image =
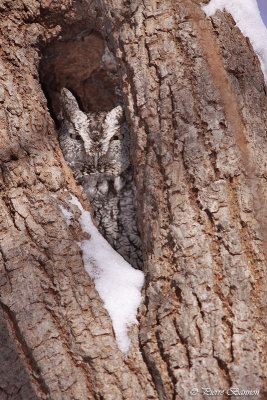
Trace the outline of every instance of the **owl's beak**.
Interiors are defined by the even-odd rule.
[[[95,153],[94,158],[94,163],[96,169],[98,163],[99,155],[98,153]]]

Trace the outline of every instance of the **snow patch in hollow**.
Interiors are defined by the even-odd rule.
[[[125,354],[129,351],[130,341],[128,335],[128,328],[134,324],[138,324],[136,317],[138,307],[142,299],[141,291],[144,281],[144,274],[140,270],[136,270],[117,253],[101,235],[93,223],[89,212],[84,210],[81,204],[77,198],[71,194],[71,198],[70,202],[78,207],[81,212],[79,220],[82,230],[90,235],[90,239],[79,242],[77,243],[82,250],[82,254],[85,270],[94,281],[97,290],[111,318],[119,349]],[[64,207],[60,206],[68,225],[73,214],[66,210]]]
[[[267,84],[267,29],[262,20],[258,5],[256,0],[211,0],[210,3],[202,7],[207,16],[208,17],[212,16],[218,9],[222,11],[225,10],[232,15],[237,25],[243,34],[249,38],[255,52],[259,57],[266,84]]]
[[[72,220],[74,216],[73,213],[70,212],[61,205],[59,205],[60,208],[66,220],[68,227],[70,224],[71,218]]]

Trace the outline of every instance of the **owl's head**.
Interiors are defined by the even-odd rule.
[[[79,109],[79,106],[73,94],[68,89],[64,88],[61,91],[60,101],[61,103],[61,112],[60,119],[68,123],[67,135],[69,136],[69,140],[72,141],[75,148],[79,149],[83,148],[86,158],[86,164],[88,167],[88,172],[104,172],[113,175],[118,175],[129,166],[129,146],[130,142],[129,133],[123,121],[123,110],[121,106],[117,106],[108,112],[85,113]]]

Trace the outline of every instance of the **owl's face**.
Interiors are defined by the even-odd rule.
[[[116,107],[109,112],[89,113],[86,114],[81,111],[76,100],[69,90],[63,88],[61,92],[62,114],[62,118],[64,122],[64,127],[60,140],[61,142],[66,141],[66,147],[73,149],[72,161],[75,162],[76,157],[79,161],[85,173],[103,173],[110,176],[118,176],[130,165],[129,152],[130,142],[129,133],[125,125],[122,121],[123,117],[123,111],[121,106]]]

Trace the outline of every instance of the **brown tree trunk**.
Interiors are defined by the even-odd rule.
[[[219,12],[210,20],[206,18],[198,0],[164,1],[71,1],[18,0],[1,2],[0,153],[1,218],[0,222],[1,314],[0,337],[0,400],[63,399],[128,399],[206,399],[202,387],[225,391],[217,399],[234,398],[226,391],[233,386],[242,390],[260,390],[259,399],[264,397],[263,349],[264,255],[266,236],[264,229],[264,154],[266,150],[266,88],[258,60],[248,40],[243,37],[230,15]],[[116,57],[128,122],[132,132],[132,155],[138,194],[138,217],[143,244],[145,281],[144,300],[139,313],[140,324],[131,330],[132,344],[127,358],[118,350],[110,319],[92,282],[84,270],[80,250],[76,242],[82,235],[78,222],[68,226],[58,206],[66,204],[68,196],[64,190],[68,189],[89,207],[64,160],[59,147],[55,125],[49,112],[39,79],[39,66],[42,53],[44,67],[51,66],[43,75],[43,85],[50,94],[62,84],[73,84],[72,75],[79,76],[76,90],[87,90],[96,92],[102,77],[99,64],[104,47],[103,37]],[[78,63],[74,52],[84,52]],[[107,108],[112,102],[111,97],[104,104]],[[73,206],[73,211],[78,219],[79,211]],[[198,390],[195,396],[189,391]]]

